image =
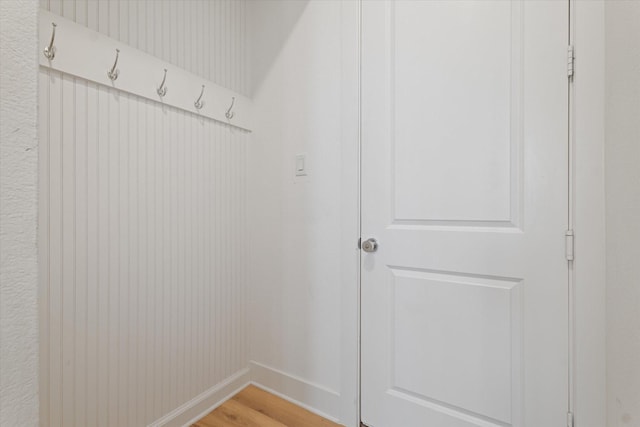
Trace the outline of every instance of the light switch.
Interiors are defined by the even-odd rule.
[[[296,155],[295,170],[295,175],[298,176],[305,176],[307,175],[306,168],[306,162],[305,155],[301,154],[300,155]]]

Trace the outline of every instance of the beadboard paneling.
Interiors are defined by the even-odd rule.
[[[242,261],[245,257],[246,152],[249,134],[228,126],[47,69],[40,69],[40,260],[48,274],[41,277],[42,303],[42,426],[145,426],[246,367],[245,318],[245,274]]]
[[[246,177],[247,133],[195,115],[41,67],[39,76],[40,106],[40,166],[39,235],[41,274],[41,425],[46,426],[143,426],[158,420],[191,401],[197,402],[246,368],[245,281]],[[41,0],[40,6],[238,92],[246,92],[245,0]]]
[[[248,59],[246,16],[247,0],[39,0],[41,8],[86,26],[216,83],[243,94],[248,95]]]

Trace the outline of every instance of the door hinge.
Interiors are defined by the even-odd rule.
[[[569,262],[574,260],[574,246],[575,248],[574,241],[574,231],[572,230],[567,230],[565,234],[565,248],[566,248],[565,252],[566,258]]]
[[[575,58],[574,46],[573,45],[569,45],[567,51],[567,74],[570,79],[574,76]]]
[[[574,417],[573,413],[569,412],[567,414],[567,427],[574,427]]]

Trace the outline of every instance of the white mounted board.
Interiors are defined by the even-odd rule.
[[[158,102],[178,108],[246,130],[251,132],[252,114],[252,103],[250,99],[242,95],[111,38],[45,10],[40,10],[39,21],[39,62],[41,66],[49,68]],[[52,23],[56,24],[54,45],[55,53],[54,59],[48,59],[43,51],[49,45],[53,28]],[[116,58],[116,50],[119,50],[117,69],[119,71],[117,79],[111,80],[108,76]],[[167,72],[166,83],[167,90],[165,96],[160,96],[157,91],[162,81],[165,68]],[[203,84],[202,109],[196,109],[195,103],[201,93]],[[232,118],[227,118],[226,114],[233,101]]]

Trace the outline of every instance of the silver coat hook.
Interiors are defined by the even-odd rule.
[[[54,60],[55,54],[56,49],[54,45],[56,28],[57,24],[54,22],[52,22],[52,33],[49,45],[45,48],[43,52],[45,57],[50,60]]]
[[[204,106],[204,101],[201,101],[201,98],[202,99],[205,87],[205,85],[202,85],[202,89],[200,95],[194,104],[195,108],[199,110]]]
[[[164,72],[164,76],[162,81],[160,85],[157,89],[157,92],[160,97],[164,97],[165,96],[167,92],[167,88],[165,85],[166,78],[167,74],[167,70],[165,67]]]
[[[119,74],[119,70],[116,68],[117,66],[119,55],[119,49],[116,49],[116,56],[115,61],[112,67],[108,72],[107,70],[107,76],[108,76],[110,80],[114,81],[118,78]]]
[[[235,97],[232,97],[232,101],[230,106],[226,112],[225,115],[228,120],[230,120],[234,117],[235,113],[231,111],[234,105],[235,99]]]

